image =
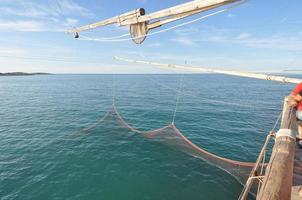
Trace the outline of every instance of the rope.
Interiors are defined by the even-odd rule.
[[[222,104],[226,105],[242,107],[247,108],[256,108],[253,106],[251,106],[243,103],[241,104],[229,102],[217,100],[211,99],[205,97],[201,97],[193,93],[186,91],[181,91],[181,94],[184,95],[202,99],[202,101],[206,103],[217,104]],[[176,89],[165,84],[161,83],[158,81],[148,77],[149,80],[158,85],[169,90],[175,91],[176,92],[180,92],[180,91]],[[269,107],[266,105],[265,104],[265,108],[268,108],[273,109],[273,107]],[[264,104],[264,102],[258,101],[257,102],[257,103]],[[262,109],[264,108],[260,108],[258,109]]]
[[[179,79],[179,88],[177,92],[177,95],[175,107],[172,121],[172,125],[176,124],[175,123],[176,114],[178,109],[179,102],[182,88],[183,79],[183,75],[181,75]]]
[[[266,158],[266,150],[265,150],[263,155],[262,164],[260,171],[261,176],[262,175],[264,170],[264,166]],[[259,194],[259,190],[260,192],[262,182],[259,182],[258,185],[257,194]]]
[[[246,2],[248,0],[244,0],[234,5],[229,7],[222,10],[217,11],[213,13],[207,14],[209,15],[202,16],[196,19],[186,22],[170,27],[165,29],[161,30],[148,34],[132,38],[117,39],[97,38],[92,38],[81,34],[81,36],[84,38],[80,40],[84,40],[101,42],[116,42],[129,41],[135,39],[139,39],[148,36],[150,36],[158,34],[165,32],[182,27],[186,25],[191,24],[198,21],[211,17],[218,14],[226,12]],[[115,38],[121,38],[129,35],[131,34],[124,34],[124,35],[112,37]]]
[[[277,126],[281,119],[283,112],[284,111],[281,111],[273,127],[271,131],[271,133],[274,133]]]
[[[95,39],[100,40],[107,40],[105,41],[109,40],[108,41],[122,38],[128,36],[130,36],[130,33],[125,33],[127,34],[121,34],[123,35],[109,37],[99,38],[95,38]],[[81,34],[81,37],[85,38],[90,38],[88,37]],[[93,38],[90,39],[93,39],[94,40]],[[89,39],[87,39],[89,40],[91,40]]]
[[[266,149],[268,145],[270,140],[275,134],[275,130],[282,116],[282,113],[284,112],[281,112],[274,124],[273,128],[271,130],[267,136],[266,140],[257,159],[256,163],[252,171],[251,172],[247,182],[246,183],[238,199],[240,200],[244,200],[246,199],[251,187],[253,183],[253,181],[252,180],[256,178],[257,179],[259,180],[258,185],[258,189],[257,191],[259,192],[261,186],[261,182],[259,178],[263,173],[265,164],[266,154]],[[259,166],[259,165],[261,161],[261,164],[260,175],[257,175],[256,172]],[[274,159],[273,157],[272,159]]]
[[[112,81],[112,105],[114,106],[115,105],[116,91],[116,87],[115,74],[113,74]]]
[[[239,200],[245,200],[250,192],[250,190],[253,184],[253,181],[254,179],[259,177],[259,175],[256,175],[256,172],[259,166],[260,162],[264,163],[263,160],[264,155],[265,153],[265,149],[266,149],[270,139],[271,139],[272,135],[271,132],[267,137],[265,142],[257,159],[256,163],[253,168],[247,181],[238,199]]]
[[[222,101],[210,99],[208,98],[199,96],[192,93],[187,90],[184,91],[184,89],[181,91],[179,90],[162,83],[149,77],[148,78],[149,80],[154,83],[160,86],[169,90],[175,91],[176,93],[180,93],[180,95],[193,97],[200,102],[205,103],[216,105],[220,104],[223,105],[234,106],[246,108],[255,108],[254,106],[250,106],[245,104],[240,104]],[[244,124],[251,128],[255,129],[255,124],[252,123],[247,120],[243,119],[241,119],[242,124]],[[256,129],[260,132],[265,132],[265,130],[260,128],[258,128]],[[235,109],[234,112],[237,112]],[[258,103],[262,103],[264,102],[260,102]],[[208,128],[210,127],[205,127]],[[214,128],[213,130],[215,130]]]

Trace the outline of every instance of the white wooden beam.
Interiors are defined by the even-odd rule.
[[[186,3],[162,10],[146,15],[145,14],[145,10],[141,8],[121,15],[91,24],[76,28],[68,30],[69,33],[77,33],[88,30],[112,24],[117,24],[123,26],[140,23],[144,22],[148,22],[152,20],[158,20],[160,19],[165,21],[161,25],[180,19],[186,17],[202,12],[210,10],[218,7],[236,2],[243,1],[241,0],[195,0]],[[153,26],[154,29],[157,26]]]
[[[197,0],[193,1],[182,4],[166,9],[149,14],[145,15],[139,17],[138,22],[143,22],[157,19],[169,17],[173,16],[187,13],[199,10],[201,12],[210,10],[224,5],[236,2],[238,2],[241,0]],[[124,25],[129,25],[135,23],[135,20],[128,20],[130,21],[126,21]]]
[[[266,80],[279,82],[288,83],[292,83],[297,84],[302,82],[302,79],[292,78],[281,76],[269,75],[265,74],[255,73],[240,71],[236,71],[226,70],[216,69],[201,67],[187,66],[183,65],[167,64],[138,60],[127,59],[119,57],[114,57],[114,59],[126,62],[141,64],[150,65],[156,66],[160,68],[169,69],[180,70],[188,72],[198,72],[215,73],[224,74],[234,76],[246,77],[251,78]]]

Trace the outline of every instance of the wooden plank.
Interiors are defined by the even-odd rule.
[[[302,191],[300,186],[293,186],[292,191],[292,193],[291,200],[301,200],[302,198]]]
[[[259,194],[257,197],[257,200],[290,200],[291,196],[292,185],[293,177],[293,165],[294,159],[295,143],[294,139],[287,137],[281,137],[276,140],[270,162],[266,170],[264,181]]]
[[[286,98],[284,102],[283,112],[281,124],[281,128],[276,135],[276,141],[273,150],[272,155],[265,174],[264,181],[261,188],[260,192],[257,196],[257,200],[290,200],[291,196],[293,181],[293,174],[294,162],[296,147],[295,149],[296,144],[295,137],[293,134],[293,131],[295,127],[295,110],[290,106],[289,102],[289,98]]]

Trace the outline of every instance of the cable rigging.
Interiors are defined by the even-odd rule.
[[[155,35],[161,33],[181,27],[201,20],[221,13],[226,12],[246,2],[246,0],[195,0],[172,7],[155,12],[154,13],[146,14],[145,9],[141,8],[101,21],[91,24],[86,25],[81,27],[71,29],[67,31],[69,34],[73,34],[75,38],[79,38],[83,36],[83,40],[89,40],[101,42],[118,42],[132,40],[135,44],[140,44],[144,42],[147,36]],[[111,37],[107,38],[91,38],[87,36],[81,34],[81,32],[109,25],[116,24],[120,26],[129,26],[130,28],[129,33],[118,36]],[[161,30],[155,32],[149,33],[151,29],[152,30],[160,27],[169,23],[177,21],[194,15],[221,7],[229,4],[233,4],[226,8],[190,21],[186,22]],[[123,38],[129,36],[130,34],[131,38]]]
[[[150,33],[146,34],[131,38],[124,38],[123,37],[129,36],[131,35],[130,33],[118,36],[106,38],[93,38],[83,34],[81,34],[81,36],[83,39],[80,38],[80,40],[84,40],[100,42],[118,42],[129,41],[137,39],[140,39],[144,37],[156,35],[162,33],[176,29],[202,20],[224,12],[226,12],[233,8],[233,7],[225,9],[203,16],[202,16],[193,20],[176,25],[168,28],[157,31]],[[121,38],[122,38],[124,39],[118,39]],[[237,4],[236,6],[238,6]]]

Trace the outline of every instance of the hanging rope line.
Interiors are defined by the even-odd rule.
[[[115,77],[116,79],[115,74],[113,74],[112,77],[112,105],[115,105],[116,91],[116,82]]]
[[[130,36],[130,33],[125,33],[127,34],[121,34],[123,35],[109,37],[99,38],[92,38],[86,35],[81,34],[81,38],[78,39],[80,40],[88,40],[102,42],[114,42],[127,41],[125,40],[116,40],[122,38],[129,36]],[[130,37],[129,40],[132,40]],[[127,39],[128,41],[128,38]]]
[[[266,154],[268,146],[269,143],[271,139],[275,137],[276,129],[277,126],[280,122],[282,116],[282,112],[281,112],[278,117],[274,124],[274,125],[269,133],[261,150],[257,159],[256,163],[251,172],[238,199],[239,200],[245,200],[250,192],[252,192],[251,189],[253,189],[254,180],[258,180],[258,184],[256,192],[258,193],[261,187],[261,185],[263,181],[264,176],[265,168],[266,165],[264,164],[266,159]],[[257,169],[259,169],[260,166],[260,171]],[[257,173],[258,170],[260,173]],[[270,158],[273,159],[275,158]]]
[[[234,103],[210,99],[196,95],[193,93],[191,93],[187,90],[184,91],[184,90],[181,91],[162,83],[160,83],[160,81],[155,80],[149,77],[147,77],[150,81],[160,86],[161,87],[174,91],[175,93],[179,93],[183,96],[189,96],[193,97],[197,100],[203,103],[207,103],[211,104],[215,106],[220,105],[225,105],[239,107],[247,108],[251,109],[255,109],[255,107],[254,106],[250,106],[245,103],[241,104]],[[266,130],[260,128],[256,128],[257,124],[254,124],[247,120],[243,119],[239,120],[241,121],[236,121],[236,123],[240,123],[239,122],[243,125],[243,124],[253,129],[257,129],[259,133],[260,132],[266,132]],[[266,105],[265,104],[265,108],[272,110],[274,108],[271,108]],[[240,114],[241,113],[233,109],[233,112]],[[184,87],[184,82],[183,80],[182,87]],[[210,129],[212,128],[207,127],[203,127],[205,128]],[[260,107],[259,109],[262,110],[264,109]],[[258,102],[259,104],[264,102]],[[212,129],[214,131],[217,129]]]
[[[139,39],[147,36],[151,36],[166,32],[172,30],[188,25],[216,15],[229,11],[234,8],[246,2],[248,0],[243,0],[243,1],[236,4],[227,8],[223,9],[207,15],[199,17],[199,18],[186,22],[170,27],[165,29],[154,32],[148,34],[142,35],[138,37],[133,38],[115,39],[116,38],[122,38],[130,35],[131,34],[126,34],[109,38],[92,38],[86,35],[81,34],[82,39],[80,38],[78,39],[83,40],[101,42],[118,42],[129,41],[135,39]]]
[[[171,90],[175,92],[181,92],[182,95],[190,96],[195,98],[202,99],[202,101],[207,103],[216,104],[214,105],[220,104],[234,106],[249,108],[256,108],[253,106],[251,106],[247,104],[240,104],[229,102],[217,100],[210,99],[205,97],[202,97],[190,92],[186,91],[180,91],[174,88],[162,83],[151,78],[147,77],[150,81],[164,88]],[[266,107],[265,108],[274,109],[273,107],[267,107],[270,105],[268,104],[264,106]],[[264,104],[264,102],[258,101],[257,102],[257,103],[262,104]],[[263,109],[263,108],[259,108],[259,109]],[[253,102],[255,102],[254,100]]]
[[[175,107],[173,115],[172,124],[173,125],[175,124],[176,112],[177,114],[179,102],[182,89],[183,77],[183,75],[180,75],[179,80],[179,89],[177,91]]]

